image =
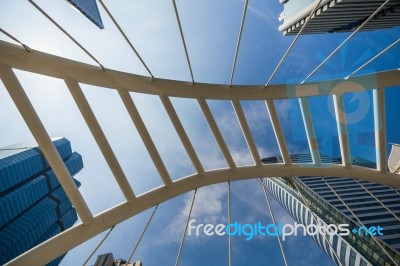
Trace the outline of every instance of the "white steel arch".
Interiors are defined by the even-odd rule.
[[[328,95],[333,94],[331,91],[336,85],[340,84],[340,88],[336,88],[334,94],[340,94],[359,91],[359,86],[354,86],[354,83],[359,84],[366,90],[389,88],[400,84],[400,76],[398,70],[394,70],[361,76],[351,77],[346,80],[341,79],[310,83],[306,83],[303,85],[285,84],[268,85],[267,89],[262,85],[229,85],[198,83],[194,85],[190,82],[161,79],[152,80],[152,78],[108,69],[105,71],[98,67],[49,54],[37,51],[30,53],[19,46],[2,41],[0,41],[0,63],[13,68],[43,75],[56,78],[63,79],[69,78],[77,82],[111,89],[157,95],[165,95],[171,97],[177,97],[199,99],[213,99],[230,100],[234,99],[245,100],[269,100]],[[371,80],[376,80],[376,86],[367,86]]]
[[[295,85],[244,86],[207,84],[157,79],[101,68],[33,50],[28,51],[19,46],[0,41],[0,77],[29,128],[33,134],[83,222],[54,237],[8,263],[7,265],[44,264],[103,231],[145,210],[174,197],[200,187],[222,182],[253,178],[280,176],[303,176],[321,175],[363,179],[400,188],[400,176],[387,172],[384,89],[400,85],[400,72],[396,70],[355,77],[351,77],[347,80],[335,80]],[[72,178],[65,169],[54,148],[46,131],[12,69],[17,69],[40,74],[64,80],[106,160],[127,201],[93,216],[79,190],[72,184]],[[117,90],[153,161],[164,185],[141,195],[135,195],[134,190],[129,184],[104,134],[79,86],[81,83]],[[172,181],[140,116],[127,92],[138,92],[159,96],[197,173]],[[359,91],[361,87],[366,90],[373,90],[374,100],[374,111],[377,169],[372,169],[351,165],[346,119],[341,95],[345,93]],[[170,97],[176,97],[196,99],[227,163],[228,168],[205,171],[170,101]],[[338,165],[320,163],[318,146],[315,140],[315,134],[307,101],[307,97],[333,95],[340,147],[344,164]],[[298,98],[300,102],[309,145],[314,159],[312,164],[296,164],[291,162],[286,143],[274,104],[274,100]],[[284,163],[263,165],[258,151],[240,104],[240,100],[265,100],[271,121]],[[207,104],[210,99],[230,100],[254,161],[253,166],[236,166]],[[376,81],[376,86],[371,84],[371,80]]]

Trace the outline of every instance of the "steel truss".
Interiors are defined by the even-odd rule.
[[[60,181],[67,194],[77,211],[82,222],[52,238],[11,261],[6,265],[42,265],[115,225],[162,202],[195,189],[213,184],[244,179],[280,176],[331,176],[349,178],[357,178],[400,188],[400,176],[387,172],[386,131],[384,89],[400,85],[400,71],[396,70],[355,77],[350,77],[346,80],[335,80],[293,85],[286,84],[249,86],[207,84],[160,79],[119,72],[74,61],[34,50],[28,51],[20,46],[0,41],[0,77],[26,123]],[[47,132],[15,74],[13,68],[64,80],[114,176],[126,200],[115,206],[98,214],[93,215],[84,198],[76,187],[52,143]],[[112,89],[118,92],[154,163],[164,185],[141,195],[135,195],[134,190],[130,185],[89,104],[81,90],[80,84],[96,85],[98,90]],[[196,172],[188,176],[172,181],[132,99],[129,92],[145,93],[159,96],[184,147],[190,158]],[[377,168],[373,169],[352,165],[346,118],[342,95],[349,92],[358,92],[362,90],[373,90],[373,102]],[[221,169],[205,170],[169,98],[176,97],[196,99],[227,163],[227,168]],[[343,163],[339,165],[330,165],[321,163],[311,113],[308,104],[308,97],[327,96],[333,97],[341,153]],[[299,164],[291,162],[286,142],[273,100],[298,98],[313,160],[313,164]],[[264,100],[266,104],[277,142],[283,159],[283,163],[263,165],[240,102],[243,100]],[[207,100],[230,100],[255,164],[247,166],[236,166],[230,152],[210,110]],[[376,86],[370,84],[373,79]]]

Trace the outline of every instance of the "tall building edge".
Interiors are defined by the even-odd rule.
[[[76,212],[54,173],[35,142],[24,142],[0,148],[0,264],[4,264],[33,247],[41,243],[55,235],[71,227],[78,219]],[[83,167],[82,155],[72,151],[70,142],[64,138],[56,138],[52,141],[72,176],[76,175]],[[65,254],[46,265],[54,266],[59,264]],[[80,186],[80,182],[74,179],[76,186]]]
[[[329,177],[324,178],[318,177],[279,177],[262,179],[262,184],[286,210],[293,218],[297,222],[306,226],[318,222],[322,225],[337,224],[349,224],[350,229],[359,227],[353,213],[366,226],[383,226],[383,236],[378,236],[379,244],[373,237],[364,234],[358,235],[351,233],[347,236],[333,235],[326,234],[326,238],[318,232],[312,238],[334,262],[339,266],[338,257],[342,265],[392,265],[392,259],[400,264],[400,223],[398,219],[400,212],[400,197],[399,192],[390,187],[365,181],[356,181],[352,179]],[[310,155],[296,155],[291,157],[294,162],[311,162]],[[352,158],[354,164],[372,167],[375,164],[359,158]],[[322,155],[322,160],[326,163],[341,163],[341,158],[332,159]],[[277,157],[263,159],[264,164],[279,161]],[[391,255],[390,259],[387,254]]]
[[[347,0],[322,0],[309,20],[302,33],[305,34],[311,34],[339,32],[346,32],[353,31],[365,22],[385,1],[383,0],[357,1]],[[298,33],[306,22],[310,14],[314,8],[317,1],[311,0],[279,0],[283,6],[283,10],[278,19],[283,23],[279,26],[279,30],[285,35],[294,35]],[[363,26],[362,30],[372,30],[390,28],[400,25],[400,3],[397,1],[392,1],[388,3],[378,12]]]

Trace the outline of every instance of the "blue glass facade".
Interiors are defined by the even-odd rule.
[[[302,34],[310,34],[327,33],[349,31],[353,31],[360,26],[364,22],[382,5],[384,1],[376,0],[364,1],[322,0],[306,27],[303,29]],[[284,23],[278,28],[286,35],[293,35],[297,34],[306,22],[306,19],[314,8],[317,2],[313,0],[279,0],[282,5],[284,10],[280,15],[280,19]],[[399,25],[399,16],[400,3],[396,0],[385,4],[384,8],[379,12],[365,25],[360,30],[371,30],[391,28]]]
[[[366,181],[357,182],[353,179],[330,177],[323,178],[316,176],[310,177],[305,176],[294,178],[279,178],[263,179],[263,184],[297,222],[306,225],[315,223],[312,212],[323,225],[330,224],[348,224],[353,228],[358,227],[354,224],[355,220],[352,211],[365,226],[383,226],[383,236],[378,236],[385,249],[398,264],[400,257],[397,253],[400,249],[400,223],[398,218],[400,213],[400,196],[399,192],[390,187]],[[339,266],[336,255],[343,265],[392,265],[391,261],[372,237],[368,236],[357,236],[353,234],[346,236],[334,235],[325,237],[319,233],[312,237],[316,242],[332,259]],[[312,162],[311,156],[306,154],[292,155],[292,163],[303,163]],[[367,167],[376,167],[374,163],[358,158],[353,158],[351,162],[355,165],[361,165]],[[340,158],[334,159],[321,155],[322,163],[342,163]],[[264,159],[264,163],[280,162],[280,158],[273,157]],[[333,249],[328,245],[332,245]]]
[[[90,20],[97,26],[101,29],[105,29],[104,28],[100,14],[98,8],[96,1],[97,0],[66,0],[73,6],[86,17]]]
[[[0,149],[0,264],[4,264],[24,252],[66,229],[71,227],[77,220],[77,214],[71,203],[37,145],[24,143],[11,147]],[[70,142],[64,138],[52,140],[71,175],[77,174],[83,167],[82,157],[77,153],[72,151]],[[64,255],[47,264],[49,265],[58,265]],[[79,182],[75,180],[76,186],[80,186]]]
[[[310,209],[305,206],[299,199],[292,194],[288,187],[276,180],[266,179],[265,184],[274,197],[278,200],[291,216],[299,223],[304,224],[302,225],[316,224],[315,220],[311,213]],[[373,265],[359,252],[348,244],[347,240],[338,235],[334,235],[328,238],[336,254],[340,258],[342,265]],[[318,233],[316,235],[312,236],[314,240],[337,265],[340,265],[328,244],[324,236]],[[323,217],[316,216],[322,225],[326,225],[327,223]],[[350,264],[350,252],[354,257],[354,264]]]
[[[300,0],[302,1],[296,0],[289,0],[284,3],[284,7],[285,19],[286,21],[291,19],[297,15],[300,11],[304,9],[310,5],[314,3],[314,0]]]

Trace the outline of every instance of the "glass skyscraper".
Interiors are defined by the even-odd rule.
[[[128,262],[122,259],[114,259],[114,258],[112,253],[106,253],[104,254],[98,255],[95,263],[94,266],[142,266],[142,262],[141,261],[133,262]]]
[[[359,181],[351,179],[332,177],[305,176],[301,177],[286,177],[266,178],[262,180],[263,185],[278,201],[294,219],[295,221],[304,225],[317,224],[317,220],[321,225],[336,224],[349,224],[349,229],[358,228],[362,225],[366,227],[375,226],[382,226],[383,236],[377,235],[375,239],[364,232],[360,235],[351,231],[349,235],[341,236],[337,234],[324,236],[319,233],[312,236],[317,244],[328,254],[336,264],[340,265],[338,258],[342,265],[393,265],[393,259],[396,263],[400,263],[400,222],[399,218],[400,210],[400,196],[398,191],[390,187],[366,181]],[[310,155],[298,154],[292,157],[292,163],[302,163],[313,162]],[[367,167],[375,167],[374,163],[358,158],[352,158],[352,164]],[[334,159],[321,155],[322,163],[342,163],[340,158]],[[266,164],[280,161],[277,157],[262,159]]]
[[[332,32],[353,31],[368,19],[385,1],[383,0],[358,1],[356,2],[348,0],[322,0],[319,6],[314,13],[304,30],[302,34],[308,34]],[[279,0],[282,5],[284,10],[278,19],[284,23],[278,29],[286,35],[292,35],[297,34],[305,23],[306,19],[314,8],[317,1],[311,0]],[[390,1],[361,29],[366,30],[371,30],[388,28],[398,26],[400,15],[399,16],[400,5],[398,1]]]
[[[40,243],[69,228],[77,221],[77,214],[67,196],[36,143],[32,142],[24,142],[0,149],[0,266]],[[77,174],[83,167],[82,156],[72,151],[70,143],[66,138],[57,138],[52,140],[71,175]],[[65,254],[47,264],[53,266],[59,264]],[[80,183],[74,180],[79,188]]]
[[[104,29],[103,23],[100,14],[96,1],[97,0],[66,0],[72,5],[81,13],[98,27],[101,29]]]

